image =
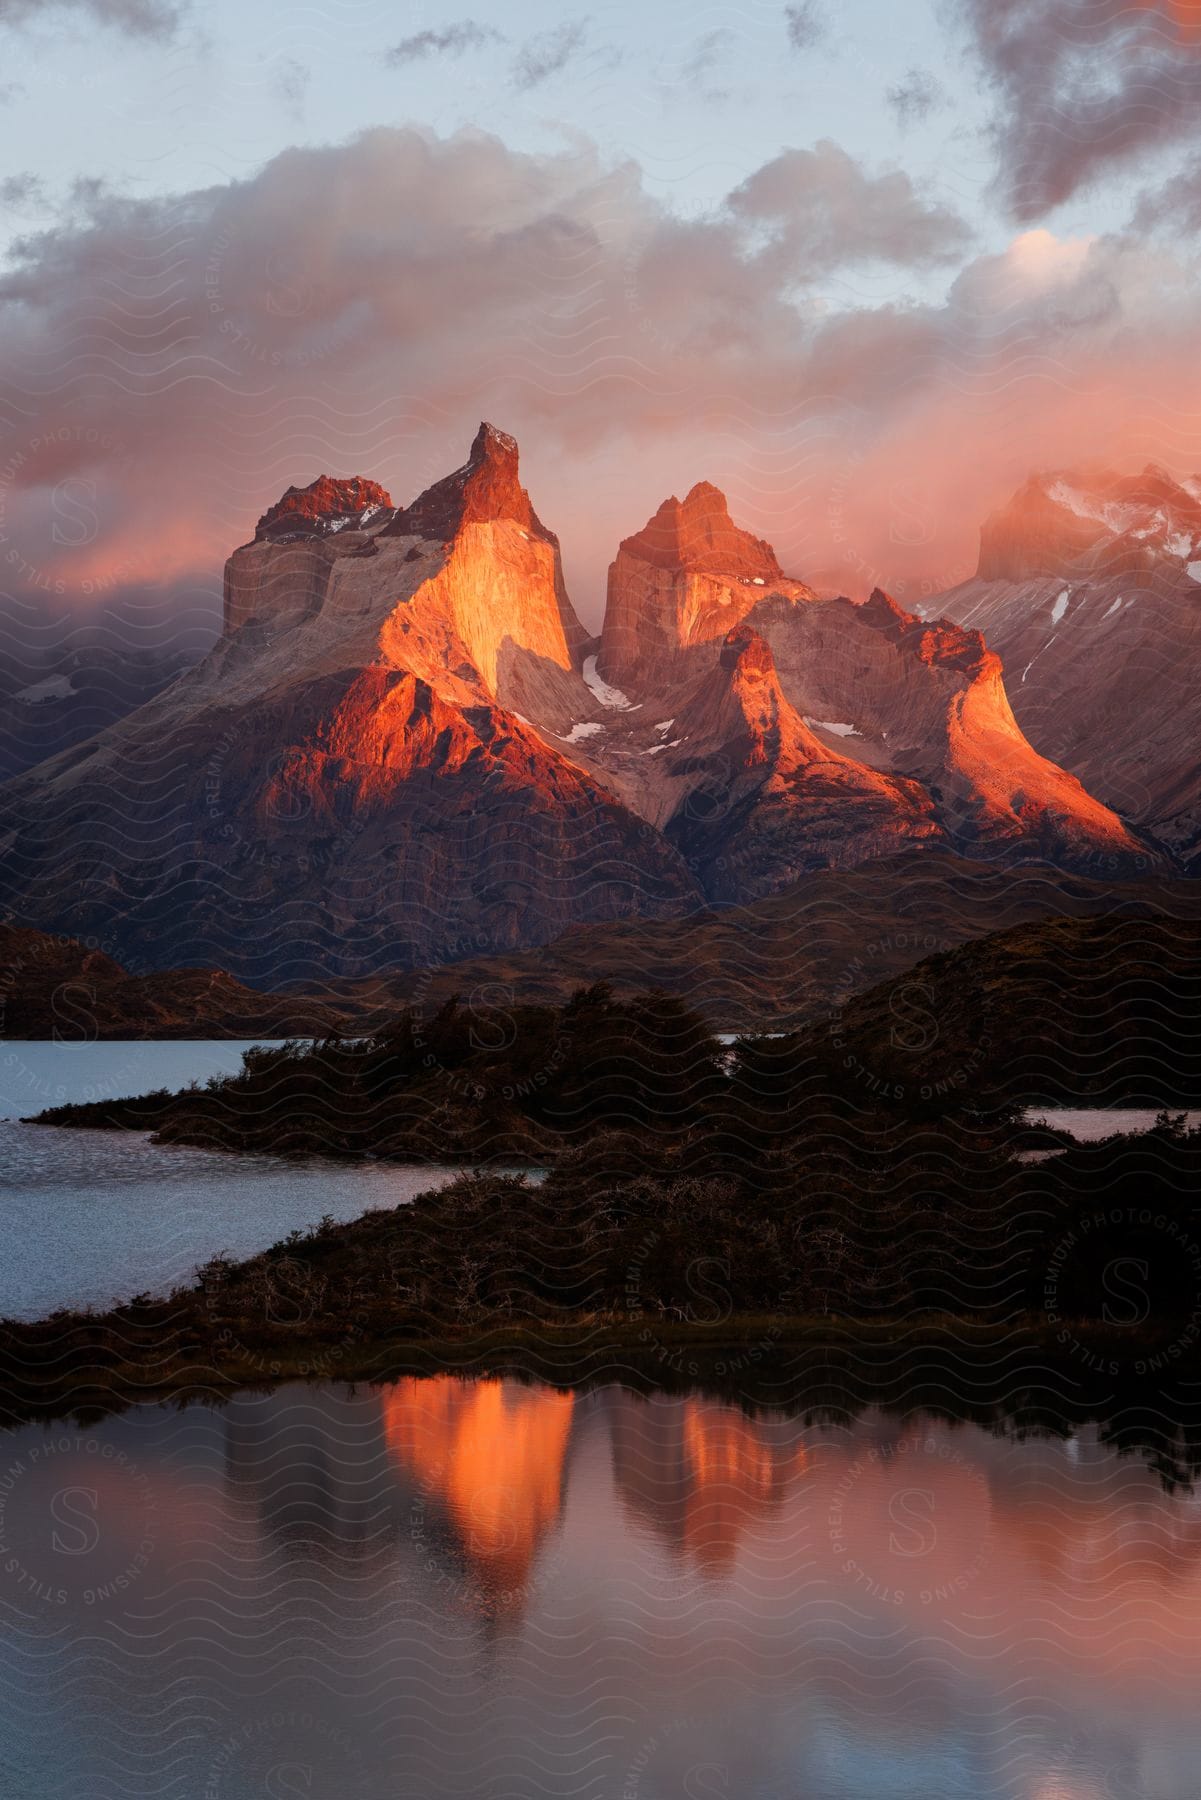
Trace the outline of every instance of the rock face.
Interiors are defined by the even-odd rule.
[[[775,891],[814,869],[850,867],[911,844],[942,842],[944,834],[928,794],[915,782],[899,779],[858,762],[819,739],[784,695],[772,653],[764,639],[744,623],[723,640],[718,666],[703,677],[675,724],[682,741],[707,748],[687,756],[684,796],[666,824],[666,834],[697,871],[710,898],[724,902]]]
[[[1071,776],[1036,753],[1009,708],[1000,661],[977,632],[907,614],[879,589],[861,606],[843,598],[820,600],[809,586],[780,573],[771,548],[734,526],[716,489],[701,487],[661,508],[643,531],[624,541],[612,567],[594,686],[601,703],[577,718],[572,749],[680,848],[712,899],[751,899],[816,868],[842,868],[921,843],[1002,861],[1041,859],[1067,866],[1128,872],[1148,865],[1155,856]]]
[[[706,482],[693,487],[683,502],[671,496],[641,531],[623,541],[609,573],[607,606],[597,665],[602,678],[620,685],[663,685],[671,680],[671,658],[676,651],[724,637],[767,592],[783,594],[797,602],[816,599],[811,589],[784,576],[770,545],[733,525],[722,493]]]
[[[1036,475],[983,528],[977,577],[938,597],[934,604],[952,617],[981,630],[1005,659],[1014,711],[1020,726],[1104,802],[1173,851],[1188,869],[1201,869],[1201,775],[1196,747],[1201,736],[1201,687],[1196,674],[1201,654],[1201,479],[1178,480],[1152,464],[1134,477],[1094,471]]]
[[[400,511],[373,499],[365,482],[318,483],[267,515],[254,542],[233,553],[226,572],[227,631],[205,661],[119,725],[10,784],[0,800],[3,893],[29,922],[93,939],[132,970],[204,962],[266,984],[435,962],[457,954],[545,942],[578,921],[671,913],[698,901],[699,888],[680,856],[562,747],[517,716],[538,703],[563,712],[562,688],[586,690],[572,661],[584,637],[564,592],[556,539],[539,524],[517,479],[516,446],[485,425],[464,468]],[[282,519],[301,519],[299,530],[278,532]]]
[[[392,502],[386,491],[375,482],[359,478],[340,480],[323,474],[305,489],[289,488],[283,497],[260,518],[255,532],[255,540],[282,540],[290,536],[331,536],[352,524],[366,524],[374,514],[386,509],[392,511]]]
[[[0,795],[0,899],[35,926],[85,937],[141,975],[148,968],[205,963],[266,985],[354,976],[543,944],[576,923],[679,915],[708,898],[725,903],[773,893],[814,869],[842,870],[896,852],[940,848],[1000,862],[1034,860],[1127,872],[1152,859],[1113,813],[1030,747],[1009,709],[999,661],[976,631],[910,616],[879,591],[865,605],[826,599],[781,572],[771,547],[734,526],[720,492],[704,484],[669,502],[618,551],[600,643],[587,640],[565,591],[558,546],[521,487],[515,441],[484,424],[463,466],[402,508],[373,482],[326,477],[284,496],[226,565],[226,633],[204,662],[121,723],[13,781]]]

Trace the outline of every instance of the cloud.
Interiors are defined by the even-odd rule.
[[[0,25],[23,25],[60,12],[73,11],[85,13],[95,22],[136,37],[164,40],[174,37],[181,23],[184,9],[170,0],[0,0]]]
[[[924,121],[932,112],[948,103],[946,91],[930,71],[913,66],[900,83],[889,88],[886,93],[886,103],[893,112],[902,128]]]
[[[44,210],[48,204],[48,195],[43,178],[32,171],[25,171],[0,178],[0,207],[20,211],[27,209]]]
[[[1133,230],[1145,233],[1165,228],[1174,233],[1201,233],[1201,154],[1190,159],[1176,172],[1158,187],[1145,190],[1138,196],[1132,220]]]
[[[788,149],[754,173],[728,198],[731,210],[740,220],[762,224],[772,232],[772,255],[780,266],[818,274],[846,265],[869,262],[918,267],[948,262],[961,257],[970,234],[962,219],[948,208],[922,199],[908,176],[900,171],[870,177],[856,160],[832,141],[822,140],[812,150]]]
[[[794,4],[785,5],[784,15],[788,40],[794,50],[803,51],[816,47],[825,40],[828,34],[828,23],[819,0],[795,0]]]
[[[536,35],[527,41],[514,61],[512,76],[514,86],[523,91],[528,91],[540,85],[565,68],[583,47],[587,36],[587,20],[566,21],[559,26]]]
[[[956,0],[958,16],[999,105],[990,131],[998,159],[998,187],[1013,217],[1024,222],[1037,219],[1100,177],[1168,144],[1201,136],[1201,7],[1189,0]]]
[[[460,56],[470,51],[505,42],[504,33],[469,18],[444,27],[426,29],[403,39],[385,53],[384,62],[391,67],[398,67],[439,55]]]
[[[298,117],[303,114],[304,106],[311,82],[311,70],[294,58],[282,57],[275,68],[273,78],[275,90],[282,103],[293,116]]]
[[[783,152],[751,175],[709,216],[683,218],[647,187],[633,162],[612,164],[581,139],[556,154],[517,153],[493,136],[376,129],[344,145],[289,150],[249,178],[167,198],[129,198],[94,185],[75,191],[68,216],[24,239],[0,285],[0,408],[11,422],[0,450],[0,581],[10,592],[93,606],[123,588],[204,579],[218,602],[221,562],[285,488],[323,473],[371,475],[403,502],[459,462],[481,416],[515,430],[538,511],[563,536],[572,591],[595,623],[606,562],[663,496],[705,477],[727,488],[738,517],[776,543],[785,566],[829,588],[947,586],[971,569],[980,519],[1034,468],[1086,458],[1201,467],[1201,287],[1195,262],[1181,247],[1025,231],[1003,252],[967,260],[940,301],[915,302],[909,276],[962,248],[962,226],[899,175],[867,173],[833,144]],[[830,277],[867,259],[881,270],[871,300],[840,311],[829,302]]]
[[[711,74],[728,59],[733,43],[733,34],[726,28],[716,28],[701,36],[691,45],[678,70],[679,79],[690,88],[712,100],[728,98],[728,89],[713,87],[710,82]]]

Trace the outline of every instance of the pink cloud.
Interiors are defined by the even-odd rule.
[[[665,496],[705,477],[727,488],[740,518],[776,542],[786,566],[829,588],[950,581],[973,559],[979,521],[1033,466],[1098,452],[1201,463],[1193,438],[1197,285],[1187,263],[1129,240],[1063,242],[1040,232],[965,265],[940,305],[909,298],[910,270],[947,257],[964,238],[955,217],[899,175],[867,173],[832,145],[785,153],[755,173],[711,217],[684,221],[646,190],[633,164],[606,165],[587,144],[550,156],[519,155],[482,133],[442,141],[415,130],[377,130],[341,147],[286,152],[252,179],[159,202],[90,194],[83,215],[28,240],[0,288],[1,395],[11,425],[0,460],[0,577],[17,592],[37,587],[18,564],[85,604],[129,569],[133,584],[205,572],[215,588],[223,558],[286,487],[324,473],[374,476],[402,502],[457,463],[482,415],[517,432],[539,513],[561,534],[576,600],[596,619],[608,558]],[[815,281],[870,260],[890,270],[891,298],[836,312]]]

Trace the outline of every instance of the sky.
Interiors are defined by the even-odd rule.
[[[114,608],[152,619],[216,616],[224,558],[286,487],[325,473],[378,478],[400,504],[459,463],[481,417],[515,433],[534,506],[561,538],[570,591],[588,625],[599,626],[608,560],[665,496],[707,478],[727,491],[735,518],[774,543],[788,572],[859,599],[878,583],[912,606],[973,573],[980,523],[1032,470],[1086,463],[1201,469],[1201,0],[747,0],[735,5],[519,3],[235,0],[0,0],[0,586],[8,613],[30,634]]]

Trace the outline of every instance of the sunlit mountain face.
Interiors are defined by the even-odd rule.
[[[847,869],[911,849],[950,850],[1003,867],[1033,862],[1121,877],[1165,866],[1161,848],[1030,743],[1013,714],[1003,663],[977,629],[907,610],[879,588],[860,604],[783,574],[772,547],[734,523],[722,493],[706,483],[668,501],[617,551],[600,638],[586,632],[567,593],[558,544],[520,481],[516,440],[485,422],[461,465],[403,507],[367,478],[290,489],[227,564],[224,633],[205,661],[125,720],[0,790],[0,898],[29,923],[57,932],[102,935],[116,956],[154,967],[214,965],[262,986],[426,965],[473,951],[527,949],[578,925],[625,918],[661,919],[781,892],[819,870]]]

